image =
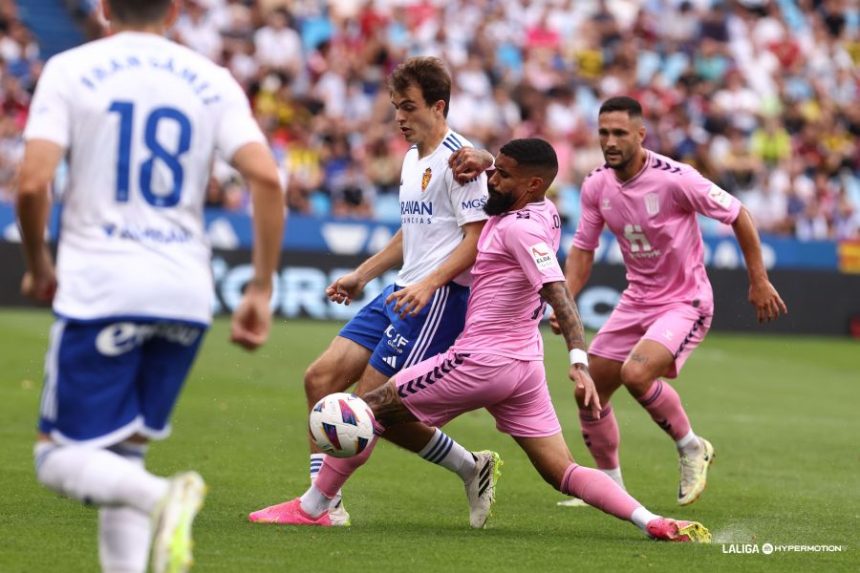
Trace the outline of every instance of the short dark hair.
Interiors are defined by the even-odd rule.
[[[398,65],[391,74],[388,82],[389,90],[394,93],[404,93],[410,85],[418,86],[428,107],[441,99],[445,102],[444,115],[447,118],[449,105],[452,80],[443,61],[435,57],[413,57]]]
[[[540,138],[513,139],[500,147],[500,153],[505,155],[517,161],[518,166],[535,168],[543,172],[547,187],[551,184],[558,172],[558,159],[555,151],[551,144]]]
[[[607,99],[601,106],[598,115],[611,112],[626,112],[631,118],[636,117],[642,118],[643,113],[641,105],[635,98],[627,96],[618,96]]]
[[[123,23],[135,25],[156,23],[164,18],[173,0],[107,0],[112,14],[115,19]]]

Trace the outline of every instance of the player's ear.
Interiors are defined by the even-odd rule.
[[[172,0],[168,9],[165,19],[165,24],[167,28],[172,27],[178,19],[180,10],[179,4],[179,0]]]
[[[446,105],[444,100],[437,100],[433,105],[434,110],[438,111],[439,114],[444,117],[445,113],[445,105]]]
[[[99,3],[101,4],[101,8],[103,19],[107,22],[111,22],[111,11],[110,6],[108,0],[103,0]]]

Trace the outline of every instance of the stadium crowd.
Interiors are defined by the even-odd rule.
[[[587,173],[603,161],[596,134],[597,106],[607,97],[628,93],[644,103],[648,130],[646,147],[691,164],[745,202],[763,232],[806,239],[860,239],[860,26],[860,7],[847,0],[337,0],[184,0],[182,14],[173,31],[174,38],[229,68],[247,91],[254,109],[289,180],[288,203],[292,212],[399,221],[398,191],[401,159],[407,145],[395,128],[385,78],[406,55],[438,55],[450,65],[454,79],[449,124],[479,146],[495,151],[501,143],[515,137],[544,137],[553,143],[562,165],[552,195],[570,225],[578,218],[578,186]],[[16,18],[13,1],[0,0],[0,201],[9,201],[28,103],[42,64],[36,42]],[[248,209],[247,193],[231,168],[217,164],[210,187],[210,204],[237,210]]]

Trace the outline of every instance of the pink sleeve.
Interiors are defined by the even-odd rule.
[[[551,245],[552,239],[549,229],[542,229],[540,224],[530,219],[514,219],[507,224],[504,241],[507,249],[516,260],[524,272],[529,282],[536,291],[541,289],[544,284],[553,282],[564,281],[565,277],[556,257],[555,251]]]
[[[740,201],[703,176],[692,167],[685,166],[681,175],[680,183],[676,188],[676,199],[683,207],[727,224],[732,224],[736,219],[740,211],[741,205]]]
[[[586,251],[593,251],[598,247],[600,236],[604,226],[604,220],[598,206],[598,185],[593,182],[593,176],[583,183],[580,200],[581,210],[581,217],[573,241],[573,246]]]

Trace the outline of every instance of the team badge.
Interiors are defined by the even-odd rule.
[[[659,197],[657,193],[649,193],[644,196],[646,211],[650,216],[654,216],[658,214],[660,210],[660,206]]]
[[[421,192],[425,192],[431,180],[432,176],[432,171],[429,166],[424,172],[422,176],[421,187]]]

